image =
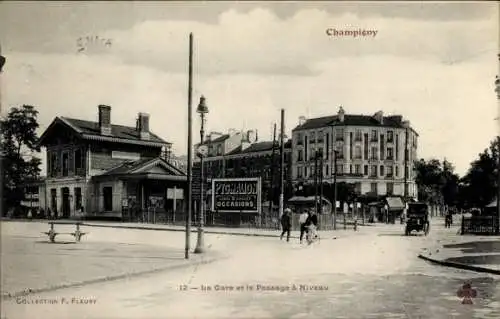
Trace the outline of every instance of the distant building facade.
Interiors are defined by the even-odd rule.
[[[94,122],[63,117],[56,117],[40,138],[40,145],[47,149],[47,177],[44,182],[44,205],[60,217],[69,218],[81,215],[90,216],[116,217],[122,219],[132,220],[144,217],[144,213],[153,208],[157,211],[166,213],[172,205],[166,195],[168,188],[186,189],[186,179],[185,172],[171,164],[164,154],[170,154],[171,144],[149,131],[149,114],[139,113],[135,127],[129,126],[115,125],[111,123],[111,106],[101,105],[98,108],[98,122]]]
[[[292,130],[293,152],[291,163],[293,183],[313,183],[314,179],[315,155],[316,151],[323,153],[321,172],[324,182],[333,183],[334,173],[337,172],[337,182],[354,183],[358,194],[388,195],[404,196],[406,183],[406,196],[417,199],[417,189],[415,181],[414,162],[417,158],[418,134],[402,116],[398,115],[385,116],[381,110],[373,115],[347,115],[341,106],[336,115],[309,119],[301,118],[298,126]],[[334,151],[337,155],[335,162]]]

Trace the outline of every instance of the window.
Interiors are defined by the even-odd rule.
[[[395,160],[398,161],[399,159],[399,136],[400,135],[396,134],[395,151]]]
[[[343,159],[344,157],[344,150],[342,146],[338,147],[337,148],[337,158],[339,159]]]
[[[344,129],[340,128],[337,128],[336,131],[336,140],[339,141],[343,140],[344,138]]]
[[[393,177],[393,166],[387,166],[387,176],[389,177]]]
[[[303,143],[303,137],[304,137],[302,133],[298,133],[297,136],[297,145],[302,145]]]
[[[50,162],[51,166],[51,176],[56,176],[59,169],[58,161],[58,157],[56,152],[51,152],[51,158]]]
[[[51,209],[53,212],[57,212],[57,189],[53,188],[51,190]]]
[[[74,187],[75,205],[75,211],[80,212],[78,211],[83,210],[82,203],[82,192],[80,187],[76,187],[75,189]]]
[[[369,174],[368,169],[368,165],[364,165],[364,175],[368,176],[367,175]]]
[[[112,187],[103,187],[103,197],[104,211],[112,211],[113,209],[113,204],[112,206],[113,200]]]
[[[373,177],[377,177],[377,167],[376,165],[372,165],[371,170],[371,176]]]
[[[63,152],[62,157],[62,168],[63,168],[62,172],[63,176],[68,176],[69,174],[69,154],[67,152]]]
[[[349,134],[349,159],[353,159],[353,134],[351,131]]]
[[[370,192],[377,194],[377,183],[371,183],[370,186]]]
[[[371,133],[371,141],[378,141],[378,134],[377,130],[372,130]]]
[[[380,165],[380,176],[384,176],[384,166],[382,165]]]
[[[393,148],[391,147],[389,148],[387,148],[387,158],[388,160],[392,160],[394,159],[393,154],[394,156],[393,152]]]
[[[298,150],[297,155],[297,160],[299,161],[303,161],[303,150]]]
[[[357,164],[355,166],[355,174],[361,174],[361,165]]]
[[[392,131],[388,131],[387,134],[387,142],[392,143],[394,140],[394,132]]]
[[[353,172],[353,165],[349,165],[349,173],[352,174]]]
[[[355,141],[361,141],[362,139],[362,133],[360,129],[356,129],[355,134]]]
[[[74,164],[75,170],[79,170],[83,168],[83,160],[82,151],[81,149],[77,149],[76,151],[75,149],[74,160]]]
[[[297,176],[298,178],[302,178],[303,176],[303,169],[302,167],[298,167],[297,170]]]
[[[336,172],[339,176],[340,175],[344,173],[343,166],[342,164],[338,164],[336,167]]]
[[[398,177],[399,177],[399,166],[396,165],[395,168],[395,176]]]
[[[361,184],[360,182],[356,182],[355,185],[355,193],[357,194],[361,194]]]
[[[222,154],[222,145],[218,145],[217,148],[217,156],[223,155]]]
[[[329,160],[330,146],[329,135],[330,134],[326,133],[326,152],[325,156],[326,155],[325,159]]]
[[[318,131],[317,137],[318,143],[322,143],[324,140],[323,131]]]
[[[364,135],[364,159],[367,160],[368,158],[369,145],[368,144],[368,135],[366,132]]]
[[[304,167],[304,177],[307,178],[308,176],[308,171],[307,167]]]
[[[378,158],[378,148],[376,147],[372,147],[371,158],[373,160],[377,160]]]
[[[331,174],[331,172],[329,170],[329,165],[326,165],[325,170],[325,174],[326,176],[330,176]]]
[[[394,193],[394,183],[390,182],[388,183],[387,184],[387,195],[393,195]]]
[[[362,153],[361,146],[357,146],[355,147],[355,151],[354,158],[357,159],[362,159]]]
[[[315,143],[316,138],[316,134],[313,130],[310,134],[310,143]]]
[[[380,136],[380,159],[382,159],[382,161],[385,157],[385,151],[384,136],[382,133]]]

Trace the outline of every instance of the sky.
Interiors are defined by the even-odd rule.
[[[499,18],[498,2],[457,3],[351,2],[112,2],[32,2],[11,1],[0,3],[0,42],[2,53],[7,59],[1,78],[2,116],[12,107],[30,103],[39,109],[40,135],[57,115],[97,121],[97,105],[110,104],[112,123],[134,126],[138,112],[149,112],[151,131],[172,143],[175,154],[182,155],[187,153],[188,65],[189,32],[194,34],[193,121],[194,143],[199,137],[200,118],[194,111],[201,95],[205,96],[209,111],[206,130],[224,132],[230,128],[258,130],[259,140],[272,139],[272,125],[280,120],[280,109],[285,109],[287,135],[297,125],[299,116],[310,118],[336,114],[340,105],[350,114],[373,114],[381,109],[386,114],[402,114],[420,134],[418,157],[446,159],[452,162],[459,174],[464,174],[471,163],[499,132],[500,122],[495,120],[500,112],[494,89],[494,78],[498,74]],[[340,31],[365,30],[365,36],[330,36],[328,30]]]

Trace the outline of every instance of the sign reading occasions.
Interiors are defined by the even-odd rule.
[[[261,207],[261,183],[260,178],[234,178],[230,179],[212,179],[212,211],[225,212],[232,212],[237,213],[241,212],[252,213],[260,213]]]

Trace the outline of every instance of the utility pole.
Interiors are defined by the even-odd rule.
[[[404,163],[405,161],[404,170],[404,194],[405,202],[407,201],[408,193],[408,175],[409,171],[408,164],[408,156],[409,158],[408,149],[408,135],[409,135],[408,131],[408,127],[406,127],[405,130],[405,148]]]
[[[275,166],[276,162],[275,158],[276,138],[277,125],[274,122],[273,129],[273,142],[272,146],[271,167],[271,173],[270,194],[270,217],[272,218],[274,214],[274,201],[273,203],[275,191],[274,190],[274,185],[276,169]]]
[[[323,179],[324,165],[323,152],[320,152],[319,157],[320,155],[320,167],[319,171],[320,171],[319,175],[320,191],[320,209],[321,215],[323,212]]]
[[[185,259],[189,259],[189,258],[191,227],[192,196],[192,76],[193,70],[192,66],[193,62],[193,35],[194,34],[190,33],[189,38],[189,60],[188,83],[188,135],[187,152],[188,156],[187,163],[187,178],[188,182],[187,197],[187,206],[186,223],[185,246]]]
[[[315,195],[315,213],[318,214],[318,156],[319,152],[316,150],[315,149],[314,158],[314,171],[315,169],[314,177]]]
[[[333,182],[334,188],[334,204],[333,202],[334,207],[333,212],[334,226],[334,230],[338,229],[337,228],[337,204],[336,206],[337,200],[337,150],[334,149],[333,156],[334,154],[334,178]]]
[[[285,171],[284,173],[285,167],[285,151],[284,147],[285,123],[284,125],[285,117],[285,110],[281,108],[281,112],[280,143],[281,148],[280,151],[280,188],[279,209],[280,217],[283,213],[284,207],[284,183]]]
[[[499,236],[500,234],[500,132],[498,132],[497,141],[498,152],[497,161],[497,215],[496,232]],[[497,100],[498,110],[500,113],[500,80],[499,75],[497,75],[495,81],[495,90],[497,94]],[[500,125],[500,114],[497,120]],[[500,54],[498,54],[499,63],[500,61]]]

